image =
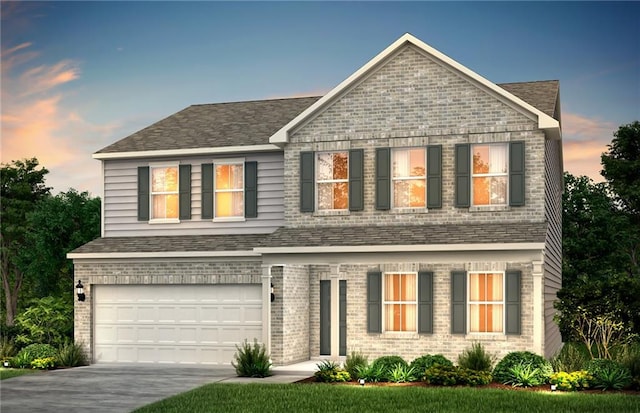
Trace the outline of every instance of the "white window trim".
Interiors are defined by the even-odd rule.
[[[470,271],[467,275],[467,302],[466,306],[467,324],[467,335],[488,336],[502,336],[506,335],[506,280],[505,271],[498,271],[489,270],[485,271]],[[498,332],[471,332],[471,313],[470,309],[472,304],[502,304],[502,331]],[[503,296],[501,301],[471,301],[470,297],[471,291],[471,275],[474,274],[501,274],[502,278],[502,286]]]
[[[382,282],[382,315],[381,319],[382,325],[382,333],[386,334],[409,335],[417,335],[418,333],[419,316],[418,309],[418,273],[410,271],[389,271],[383,273]],[[387,274],[411,274],[415,275],[416,300],[414,302],[410,301],[385,301],[386,279]],[[415,330],[411,331],[385,330],[386,323],[386,315],[385,306],[388,304],[411,304],[411,303],[415,304],[416,314]]]
[[[180,162],[171,162],[169,163],[148,163],[149,171],[149,214],[150,218],[147,224],[171,224],[180,223],[179,217],[180,215],[179,206],[180,184]],[[153,195],[172,195],[174,194],[178,196],[178,217],[174,218],[153,218]],[[153,170],[158,168],[176,168],[177,174],[177,191],[169,191],[153,192]]]
[[[212,222],[241,222],[246,221],[244,214],[244,203],[245,181],[245,158],[228,158],[224,159],[212,160],[213,168],[213,217]],[[220,165],[241,165],[243,176],[242,189],[234,189],[216,190],[216,167]],[[218,193],[234,193],[240,191],[243,195],[243,211],[242,216],[224,217],[216,217],[216,199]]]
[[[349,162],[350,162],[348,150],[337,150],[335,151],[324,151],[316,152],[314,162],[315,163],[314,172],[317,175],[314,177],[315,185],[315,211],[319,212],[320,214],[330,212],[345,211],[349,211],[349,200],[347,194],[347,208],[341,209],[320,209],[319,206],[320,202],[319,191],[319,185],[322,184],[347,183],[348,186],[349,180]],[[337,179],[323,180],[317,179],[318,168],[317,167],[320,154],[321,155],[332,154],[336,153],[345,153],[347,158],[347,179]]]
[[[427,210],[427,174],[426,176],[427,168],[427,151],[426,147],[399,147],[397,148],[391,148],[391,169],[390,173],[391,177],[391,188],[390,192],[391,200],[391,209],[398,211],[407,211],[409,212],[417,210]],[[414,149],[423,149],[425,171],[425,175],[421,176],[414,176],[394,178],[393,175],[393,158],[395,150],[411,150]],[[425,205],[422,207],[414,207],[410,206],[406,207],[395,206],[395,188],[394,181],[414,180],[418,180],[420,179],[424,180],[424,193]]]
[[[509,161],[510,157],[509,148],[509,144],[505,142],[500,142],[498,143],[477,143],[471,144],[470,169],[471,174],[470,183],[470,207],[478,209],[497,207],[509,207]],[[474,152],[473,148],[477,146],[491,146],[494,145],[501,145],[505,147],[506,159],[506,173],[494,173],[474,174],[473,169],[473,156]],[[505,198],[505,203],[501,204],[483,204],[477,205],[473,203],[474,197],[474,186],[473,182],[474,178],[483,178],[486,177],[506,177]]]

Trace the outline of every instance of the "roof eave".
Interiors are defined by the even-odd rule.
[[[214,155],[253,152],[267,152],[282,151],[281,147],[274,144],[264,144],[262,145],[230,146],[220,147],[198,148],[160,150],[116,152],[98,152],[93,154],[92,157],[99,160],[122,159],[145,158],[155,158],[173,156],[208,155]]]

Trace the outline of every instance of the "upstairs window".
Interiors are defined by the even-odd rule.
[[[317,153],[316,165],[316,176],[317,210],[347,210],[349,206],[349,152],[327,152]]]
[[[152,205],[151,209],[151,220],[171,220],[178,219],[179,209],[179,203],[178,166],[168,166],[166,167],[151,167],[151,201]]]
[[[383,310],[384,316],[384,331],[393,331],[416,332],[417,322],[417,280],[416,273],[384,273],[384,280]]]
[[[233,218],[244,217],[244,162],[236,163],[215,163],[214,201],[214,218]]]
[[[394,208],[426,208],[426,148],[414,148],[410,149],[392,149],[392,196]]]
[[[507,144],[482,144],[480,145],[472,145],[472,205],[507,205],[508,201],[507,196],[507,186],[509,174],[508,167],[508,148]]]

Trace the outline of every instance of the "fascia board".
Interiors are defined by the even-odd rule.
[[[173,156],[209,155],[251,152],[265,152],[282,151],[281,147],[271,144],[266,144],[262,145],[232,146],[221,147],[199,148],[160,150],[122,152],[100,153],[94,153],[92,157],[99,160],[120,159],[143,158],[149,158]]]
[[[68,253],[67,258],[72,260],[95,259],[132,259],[155,258],[214,258],[237,257],[259,257],[262,255],[254,251],[178,251],[172,252],[121,252],[89,253]]]
[[[269,142],[273,144],[287,144],[289,132],[300,124],[335,97],[347,89],[365,75],[373,68],[405,44],[410,43],[429,55],[498,95],[512,104],[528,112],[537,117],[538,127],[549,132],[552,139],[560,139],[559,122],[550,116],[510,93],[449,57],[408,33],[406,33],[320,99],[280,129],[270,137]]]

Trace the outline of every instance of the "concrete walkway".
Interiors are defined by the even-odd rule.
[[[231,367],[209,367],[155,366],[123,365],[95,365],[70,369],[64,369],[32,374],[0,381],[0,412],[5,413],[36,413],[43,412],[88,413],[126,413],[148,404],[195,388],[210,383],[249,383],[253,382],[266,383],[291,383],[312,376],[316,366],[315,362],[307,362],[297,365],[274,368],[274,375],[264,379],[238,378]]]

